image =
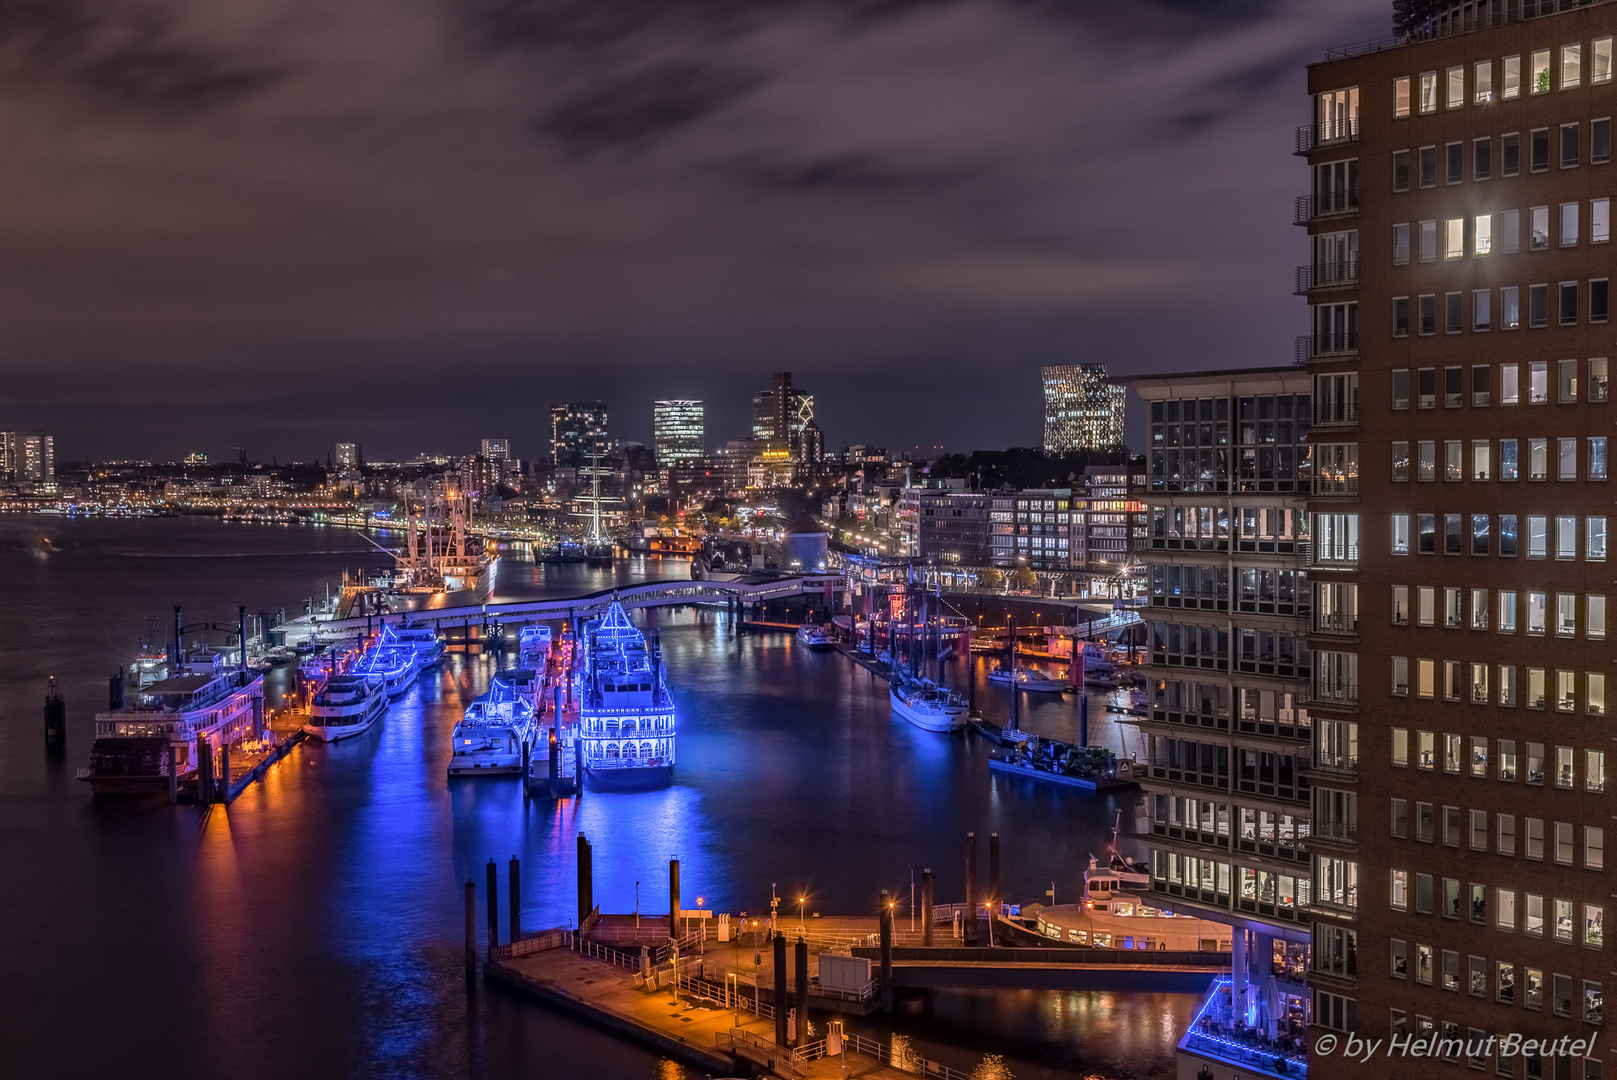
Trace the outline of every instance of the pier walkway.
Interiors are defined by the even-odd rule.
[[[605,951],[593,957],[566,947],[577,940],[564,932],[553,946],[522,955],[491,959],[484,967],[484,980],[611,1030],[718,1075],[734,1075],[749,1063],[791,1080],[855,1077],[895,1080],[920,1075],[952,1080],[968,1080],[964,1072],[911,1058],[911,1069],[900,1069],[884,1063],[893,1057],[892,1045],[852,1033],[832,1039],[813,1029],[805,1046],[792,1050],[775,1045],[774,1005],[757,997],[751,985],[740,987],[680,976],[676,979],[663,969],[653,970],[651,981],[642,980],[631,959]]]
[[[319,632],[340,635],[408,620],[411,625],[435,627],[479,623],[491,619],[507,622],[556,620],[602,613],[615,596],[626,609],[688,604],[741,602],[744,606],[845,589],[847,580],[839,574],[810,574],[757,581],[739,580],[678,580],[625,585],[571,597],[458,605],[400,613],[321,620],[316,624]]]

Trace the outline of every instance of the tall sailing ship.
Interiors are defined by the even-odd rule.
[[[485,544],[470,533],[471,497],[451,494],[438,503],[429,499],[418,517],[413,506],[407,509],[404,531],[406,540],[402,549],[390,552],[397,562],[392,591],[411,592],[465,591],[478,589],[492,573],[494,563]]]
[[[580,681],[580,734],[586,776],[591,786],[601,790],[638,790],[671,783],[675,761],[676,715],[655,635],[649,645],[645,634],[635,627],[615,595],[604,618],[589,628]]]

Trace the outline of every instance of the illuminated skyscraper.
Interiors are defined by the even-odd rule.
[[[334,449],[334,464],[339,473],[348,473],[357,469],[360,458],[359,446],[355,443],[337,443]]]
[[[491,461],[498,460],[502,461],[510,459],[509,439],[504,438],[483,438],[481,442],[481,457]]]
[[[1042,368],[1045,406],[1044,451],[1051,454],[1079,451],[1114,451],[1122,446],[1126,389],[1108,381],[1107,368],[1102,364],[1048,365]]]
[[[553,405],[551,411],[551,443],[553,458],[557,464],[575,463],[582,457],[609,454],[612,448],[607,428],[608,414],[605,403],[598,400],[586,402],[567,402]]]
[[[705,439],[704,406],[703,401],[674,399],[654,401],[654,449],[658,465],[664,469],[698,464],[703,456]]]
[[[753,439],[784,443],[791,449],[793,460],[804,461],[802,435],[807,425],[815,419],[813,395],[794,389],[790,372],[775,372],[770,389],[755,394],[753,398]]]

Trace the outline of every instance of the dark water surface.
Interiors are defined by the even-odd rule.
[[[0,1076],[241,1077],[655,1077],[679,1074],[639,1047],[486,988],[468,997],[462,978],[460,885],[490,859],[522,858],[524,927],[563,925],[574,911],[574,835],[583,830],[595,846],[595,895],[604,910],[632,911],[637,879],[644,910],[666,910],[666,859],[681,857],[685,894],[716,910],[767,910],[771,882],[827,914],[871,911],[883,887],[905,898],[924,865],[938,873],[940,900],[962,896],[961,836],[1000,832],[1007,894],[1032,901],[1054,880],[1059,901],[1076,898],[1088,853],[1102,851],[1119,808],[1127,830],[1135,805],[988,773],[982,739],[929,735],[891,717],[884,684],[841,656],[797,649],[785,634],[735,638],[717,611],[655,612],[680,713],[677,784],[666,791],[525,804],[516,780],[445,781],[451,727],[505,657],[451,654],[363,740],[301,747],[227,809],[94,802],[74,771],[87,762],[94,712],[105,705],[107,676],[135,652],[147,617],[169,626],[173,603],[185,604],[186,621],[235,622],[235,604],[297,612],[345,567],[376,566],[379,557],[352,531],[179,520],[115,522],[5,519],[0,533]],[[1084,1075],[1132,1080],[1172,1074],[1172,1044],[1197,1005],[1193,997],[1137,993],[944,991],[904,1000],[891,1023],[930,1056],[967,1071],[984,1052],[1001,1052],[1022,1080]],[[494,599],[573,594],[623,581],[689,576],[683,561],[623,561],[612,571],[532,565],[519,552],[501,562]],[[41,708],[46,675],[58,675],[68,700],[70,736],[61,760],[45,755]],[[1045,735],[1076,737],[1072,699],[1028,697],[1022,726]],[[1105,720],[1096,698],[1091,723],[1097,741],[1138,751],[1138,734]],[[991,720],[1007,712],[1007,691],[979,686],[978,698]]]

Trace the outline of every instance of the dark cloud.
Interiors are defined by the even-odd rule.
[[[547,404],[569,396],[605,397],[621,436],[647,439],[654,396],[705,397],[713,443],[745,428],[751,390],[785,367],[816,396],[829,441],[963,447],[1036,441],[1038,364],[1098,359],[1122,371],[1285,361],[1306,317],[1289,278],[1304,251],[1286,212],[1307,178],[1291,149],[1291,130],[1307,118],[1303,65],[1330,45],[1383,32],[1386,0],[1128,0],[295,0],[0,0],[0,382],[0,426],[54,427],[62,457],[249,446],[300,457],[341,436],[359,438],[375,456],[468,446],[480,434],[506,433],[524,455],[542,451]]]
[[[568,150],[583,152],[626,144],[637,144],[696,121],[759,85],[762,77],[740,71],[673,61],[597,83],[559,104],[539,120],[537,129],[558,139]]]

